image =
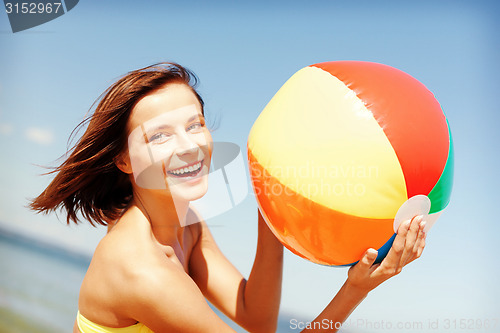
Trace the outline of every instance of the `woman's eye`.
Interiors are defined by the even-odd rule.
[[[167,140],[167,139],[171,136],[165,133],[156,133],[149,138],[149,142],[157,143],[161,143]]]
[[[195,131],[201,129],[203,126],[204,125],[200,122],[196,122],[198,123],[194,123],[189,126],[187,130],[190,131]]]

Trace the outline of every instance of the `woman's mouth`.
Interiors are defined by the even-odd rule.
[[[167,171],[167,174],[176,178],[182,178],[193,177],[197,176],[200,172],[202,168],[203,164],[203,160],[197,162],[184,167],[170,170]]]

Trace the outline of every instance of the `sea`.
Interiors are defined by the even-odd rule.
[[[44,242],[26,237],[20,234],[0,229],[0,333],[46,333],[71,332],[76,317],[79,289],[91,258]]]
[[[16,232],[0,229],[0,333],[71,333],[76,316],[79,291],[81,284],[91,259],[90,257],[40,240],[31,238]],[[298,331],[290,329],[290,318],[295,317],[288,314],[282,314],[279,319],[278,333]],[[237,332],[246,332],[222,314],[217,309],[213,308],[216,313]]]

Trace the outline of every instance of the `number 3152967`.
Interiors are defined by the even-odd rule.
[[[53,13],[57,14],[61,10],[62,2],[47,3],[25,2],[23,3],[5,3],[6,11],[7,15],[12,13],[17,14],[49,14]]]

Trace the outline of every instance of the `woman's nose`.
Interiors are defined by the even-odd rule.
[[[194,152],[198,150],[198,145],[194,140],[189,134],[185,132],[182,132],[177,135],[177,154],[179,155],[188,154]]]

